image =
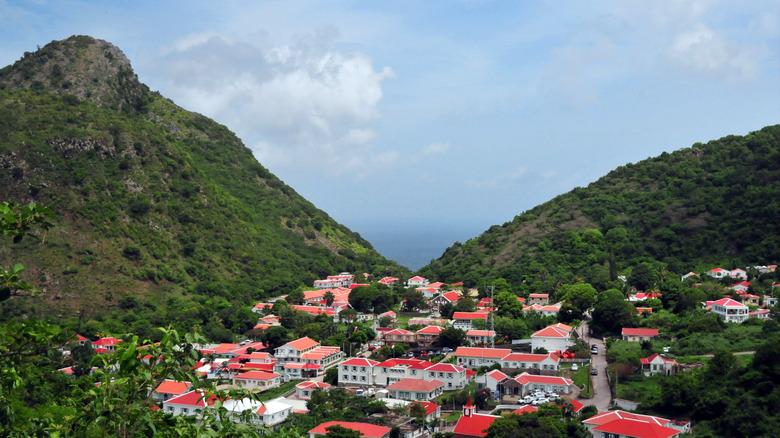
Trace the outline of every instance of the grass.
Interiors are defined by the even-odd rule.
[[[261,393],[259,396],[260,401],[265,402],[279,397],[283,395],[294,388],[298,384],[304,380],[292,380],[289,382],[284,383],[278,387],[270,389]]]
[[[646,377],[637,375],[631,375],[628,379],[619,381],[618,384],[617,397],[619,398],[637,401],[647,401],[651,399],[656,399],[661,397],[661,389],[660,382],[663,377],[659,375]]]

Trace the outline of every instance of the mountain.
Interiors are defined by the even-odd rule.
[[[10,313],[40,312],[39,307],[56,308],[63,315],[75,310],[96,311],[145,303],[159,308],[181,299],[197,301],[206,308],[219,300],[244,304],[291,291],[324,276],[342,271],[400,275],[409,270],[379,255],[367,241],[329,217],[262,166],[228,128],[198,114],[182,109],[139,81],[124,54],[112,44],[86,36],[74,36],[62,41],[54,41],[0,71],[0,199],[19,203],[38,202],[51,208],[60,218],[43,244],[32,242],[13,245],[6,241],[0,248],[1,263],[22,262],[26,267],[25,277],[42,291],[40,299],[26,303],[18,299]]]
[[[464,243],[456,243],[418,273],[444,282],[461,281],[471,284],[503,278],[510,284],[551,292],[562,283],[572,283],[582,279],[605,289],[616,279],[617,274],[628,273],[638,264],[650,264],[656,271],[680,273],[723,265],[728,268],[777,263],[780,254],[780,124],[741,136],[730,136],[620,167],[585,188],[577,188],[521,214],[503,225],[494,225],[479,236]]]

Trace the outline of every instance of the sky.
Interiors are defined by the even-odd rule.
[[[326,213],[370,241],[384,255],[416,270],[457,241],[464,242],[488,229],[575,187],[584,187],[619,166],[728,135],[743,135],[780,121],[780,2],[775,0],[733,1],[666,0],[564,1],[217,1],[0,1],[0,66],[8,65],[49,42],[80,33],[111,42],[125,52],[140,80],[186,109],[209,116],[235,132],[263,165]]]

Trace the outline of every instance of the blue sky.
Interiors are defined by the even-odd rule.
[[[615,167],[726,135],[746,133],[780,121],[780,1],[740,1],[409,1],[402,2],[258,1],[85,2],[64,0],[16,2],[0,0],[0,65],[11,64],[25,52],[78,33],[110,41],[125,52],[141,80],[181,106],[223,122],[251,148],[260,162],[317,206],[374,243],[383,254],[415,269],[440,254],[454,241],[464,241],[574,187],[588,185]]]

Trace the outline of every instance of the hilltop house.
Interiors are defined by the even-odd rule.
[[[726,322],[730,322],[743,323],[749,316],[749,310],[747,306],[730,298],[725,298],[709,303],[711,307],[711,312],[717,314]]]
[[[571,337],[573,328],[564,324],[558,324],[549,326],[536,332],[531,335],[531,341],[532,351],[534,352],[541,348],[548,352],[563,351],[569,348],[573,343]]]
[[[657,354],[653,354],[651,357],[640,359],[643,375],[648,376],[658,374],[666,375],[667,376],[676,374],[680,369],[679,364],[673,359],[667,358]]]
[[[621,334],[622,332],[622,339],[625,341],[647,341],[651,340],[659,334],[658,329],[632,328],[623,328]]]
[[[472,321],[476,320],[487,320],[488,312],[480,311],[482,312],[454,312],[452,319],[452,326],[459,329],[466,331],[471,330],[473,327]]]

